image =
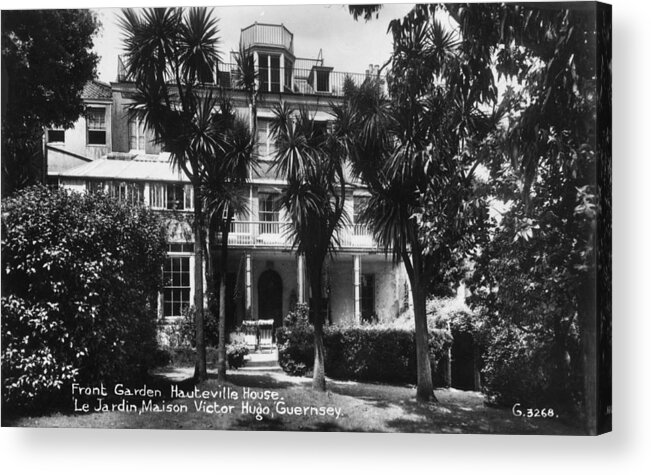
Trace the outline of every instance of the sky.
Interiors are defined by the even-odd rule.
[[[241,29],[255,22],[279,24],[284,24],[294,35],[294,53],[297,57],[314,58],[322,51],[325,65],[334,67],[335,71],[362,73],[368,68],[369,64],[382,65],[387,61],[392,50],[391,35],[387,33],[389,21],[404,16],[414,5],[409,3],[386,4],[379,12],[379,18],[366,23],[362,18],[355,22],[346,5],[280,5],[240,6],[218,6],[214,8],[214,14],[219,20],[222,60],[229,62],[230,51],[237,49]],[[98,78],[105,82],[115,81],[117,74],[117,57],[122,48],[122,34],[117,20],[121,10],[114,8],[96,9],[102,24],[102,28],[95,40],[95,50],[101,56],[98,68]]]

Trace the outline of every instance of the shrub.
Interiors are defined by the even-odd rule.
[[[161,269],[165,254],[164,229],[157,215],[144,208],[118,202],[102,194],[90,195],[32,186],[3,202],[2,229],[2,252],[3,282],[2,357],[3,401],[8,406],[36,407],[44,400],[53,401],[71,381],[91,385],[119,380],[128,381],[138,378],[152,365],[156,346],[157,291],[162,287]]]
[[[508,329],[492,332],[493,337],[484,356],[485,366],[483,370],[485,381],[484,391],[489,403],[510,406],[517,402],[533,407],[554,404],[557,409],[571,410],[579,402],[581,391],[581,378],[572,379],[570,375],[579,373],[580,368],[572,366],[572,361],[579,365],[578,347],[573,349],[573,355],[567,354],[565,358],[559,358],[558,351],[550,338],[542,338],[538,335],[525,332],[519,329]]]
[[[196,326],[195,322],[196,314],[196,310],[194,305],[184,309],[182,318],[163,325],[161,330],[165,335],[165,345],[171,348],[194,348],[196,345]],[[218,322],[216,317],[209,311],[204,311],[204,333],[207,346],[218,346]]]
[[[413,331],[382,326],[364,325],[349,327],[328,327],[324,328],[325,368],[327,376],[339,379],[387,382],[396,383],[416,383],[416,349]],[[303,375],[312,370],[314,357],[313,334],[313,326],[302,323],[293,327],[284,327],[277,330],[277,340],[279,351],[279,363],[285,372],[294,375]],[[451,343],[451,337],[446,330],[432,330],[430,337],[430,348],[433,376],[435,377],[436,363]]]
[[[167,358],[161,357],[161,362],[165,361],[161,366],[169,364],[178,367],[185,367],[194,366],[196,361],[196,349],[187,346],[185,347],[170,348],[162,351]],[[229,344],[227,347],[227,359],[230,368],[236,369],[245,365],[245,358],[249,353],[248,349],[245,345]],[[214,347],[206,347],[206,361],[208,366],[213,368],[217,366],[218,360],[218,349]]]
[[[245,358],[249,353],[249,349],[245,345],[239,344],[228,344],[227,347],[227,356],[229,368],[237,369],[245,365]]]

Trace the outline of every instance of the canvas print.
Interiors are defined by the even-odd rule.
[[[611,35],[611,7],[593,2],[252,6],[2,11],[2,426],[30,427],[597,435],[611,426]]]

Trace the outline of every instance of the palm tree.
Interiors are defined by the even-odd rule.
[[[371,197],[362,216],[385,249],[403,262],[411,284],[417,357],[417,398],[421,401],[436,400],[432,382],[426,309],[427,292],[432,285],[441,283],[446,269],[453,267],[460,257],[471,249],[474,241],[466,236],[479,226],[482,218],[481,203],[472,197],[474,172],[478,163],[470,150],[472,143],[467,137],[478,137],[477,130],[488,130],[486,117],[474,107],[472,92],[448,87],[441,74],[446,68],[457,70],[464,66],[458,51],[458,41],[436,21],[409,22],[391,24],[394,31],[394,53],[392,59],[393,80],[389,77],[389,97],[385,96],[378,79],[367,80],[359,88],[349,84],[346,103],[341,109],[348,109],[348,122],[341,132],[354,172],[367,184]]]
[[[237,74],[236,79],[236,83],[237,87],[245,92],[249,103],[249,107],[250,129],[254,137],[256,136],[257,124],[257,101],[259,89],[258,78],[258,73],[256,69],[253,53],[251,49],[246,47],[240,42],[239,52],[236,57]]]
[[[213,120],[212,99],[206,97],[206,85],[212,81],[220,58],[217,47],[219,43],[217,21],[212,15],[212,11],[204,8],[193,8],[186,11],[178,8],[144,9],[141,14],[129,9],[123,10],[120,18],[128,75],[135,82],[136,92],[130,113],[139,115],[147,127],[154,131],[156,139],[170,154],[171,161],[186,174],[194,189],[195,279],[196,336],[197,354],[195,378],[202,380],[207,378],[204,329],[203,276],[204,248],[206,241],[201,183],[201,170],[218,152],[216,136],[218,123]]]
[[[201,176],[202,192],[206,200],[209,248],[207,273],[215,278],[208,279],[219,287],[218,383],[226,382],[226,283],[228,248],[228,237],[232,220],[236,214],[241,214],[247,211],[246,202],[242,191],[248,180],[251,168],[255,166],[254,139],[248,126],[244,120],[236,115],[229,100],[222,97],[218,110],[214,117],[217,129],[221,131],[217,137],[217,156],[203,167]],[[220,251],[217,266],[211,252],[219,243]]]
[[[324,124],[315,121],[305,109],[296,110],[282,103],[274,109],[275,118],[272,122],[272,132],[275,136],[276,149],[274,168],[279,175],[287,178],[287,185],[282,194],[280,202],[293,223],[289,230],[298,254],[304,254],[310,287],[313,317],[315,354],[313,380],[313,388],[325,392],[325,369],[323,335],[324,314],[322,306],[322,271],[325,258],[338,245],[338,233],[345,221],[344,204],[346,189],[343,166],[343,151],[334,135],[328,132]]]

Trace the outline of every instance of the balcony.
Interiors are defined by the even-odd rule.
[[[236,247],[261,248],[274,248],[291,249],[293,244],[290,228],[291,223],[287,222],[271,221],[235,221],[231,223],[228,241],[229,246]],[[378,246],[368,230],[364,225],[357,224],[344,227],[339,234],[339,245],[340,249],[378,250]]]

